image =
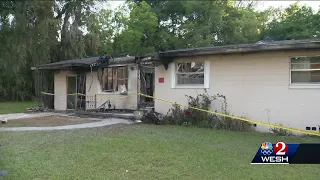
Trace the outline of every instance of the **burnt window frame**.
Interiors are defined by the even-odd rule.
[[[128,79],[129,75],[128,66],[113,66],[109,67],[103,67],[102,70],[102,77],[101,81],[102,83],[101,88],[102,92],[112,93],[113,92],[119,92],[119,82],[124,81],[125,81],[125,85],[127,89],[128,87]],[[109,88],[109,79],[108,72],[110,68],[112,73],[111,82],[117,81],[116,86],[117,84],[116,88],[112,87],[114,86],[114,82],[113,84],[112,82]],[[115,73],[113,72],[120,70],[118,69],[123,69],[124,75],[125,78],[118,78],[119,76],[119,72]],[[114,77],[114,74],[116,74],[116,77]],[[108,84],[107,87],[106,89],[106,84]],[[107,72],[107,75],[104,73]]]
[[[191,62],[176,62],[175,65],[176,82],[176,86],[204,86],[205,82],[204,80],[205,74],[204,65],[205,67],[205,61],[195,61]],[[203,82],[201,83],[192,83],[186,84],[188,83],[179,83],[179,75],[189,75],[190,77],[191,78],[196,75],[202,75],[203,77]],[[192,69],[191,66],[192,63],[202,63],[202,69],[198,69],[201,70],[203,71],[195,72],[189,71]],[[180,66],[182,70],[183,69],[185,69],[189,72],[179,72]],[[190,68],[187,68],[188,64],[190,64]]]

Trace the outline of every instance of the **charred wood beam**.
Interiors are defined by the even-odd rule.
[[[155,59],[155,62],[157,62],[164,65],[165,70],[168,70],[169,65],[172,61],[173,62],[174,59],[171,57],[159,57],[159,59]]]
[[[136,63],[136,62],[138,58],[136,57],[120,57],[122,58],[117,58],[113,59],[113,58],[109,60],[109,64],[111,65],[112,64],[129,64]]]

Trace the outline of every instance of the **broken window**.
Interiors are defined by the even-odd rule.
[[[126,89],[128,82],[128,69],[125,65],[125,67],[108,67],[103,69],[102,81],[103,85],[102,87],[104,92],[111,92],[126,91]]]
[[[176,73],[177,85],[203,85],[204,83],[204,62],[191,62],[189,63],[176,63]]]
[[[295,57],[291,58],[291,83],[294,84],[316,84],[320,83],[320,56],[315,56],[311,57]]]

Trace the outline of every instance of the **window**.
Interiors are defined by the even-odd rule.
[[[204,85],[204,62],[193,62],[189,63],[176,63],[176,71],[177,81],[177,85],[200,84]]]
[[[172,71],[173,69],[172,78],[172,84],[173,88],[180,88],[178,87],[187,88],[185,87],[195,88],[199,87],[200,88],[209,88],[209,62],[201,61],[203,62],[180,62],[172,63]]]
[[[320,84],[320,56],[315,56],[311,57],[295,57],[291,58],[291,84]]]
[[[119,86],[122,87],[123,87],[124,84],[126,88],[127,87],[128,77],[128,71],[127,67],[108,67],[103,69],[103,79],[102,77],[103,85],[103,91],[108,92],[115,92],[119,91]]]

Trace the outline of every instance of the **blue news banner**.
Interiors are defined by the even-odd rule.
[[[320,144],[287,144],[284,142],[278,142],[274,144],[273,144],[269,142],[266,142],[262,143],[252,161],[251,164],[320,164]]]

